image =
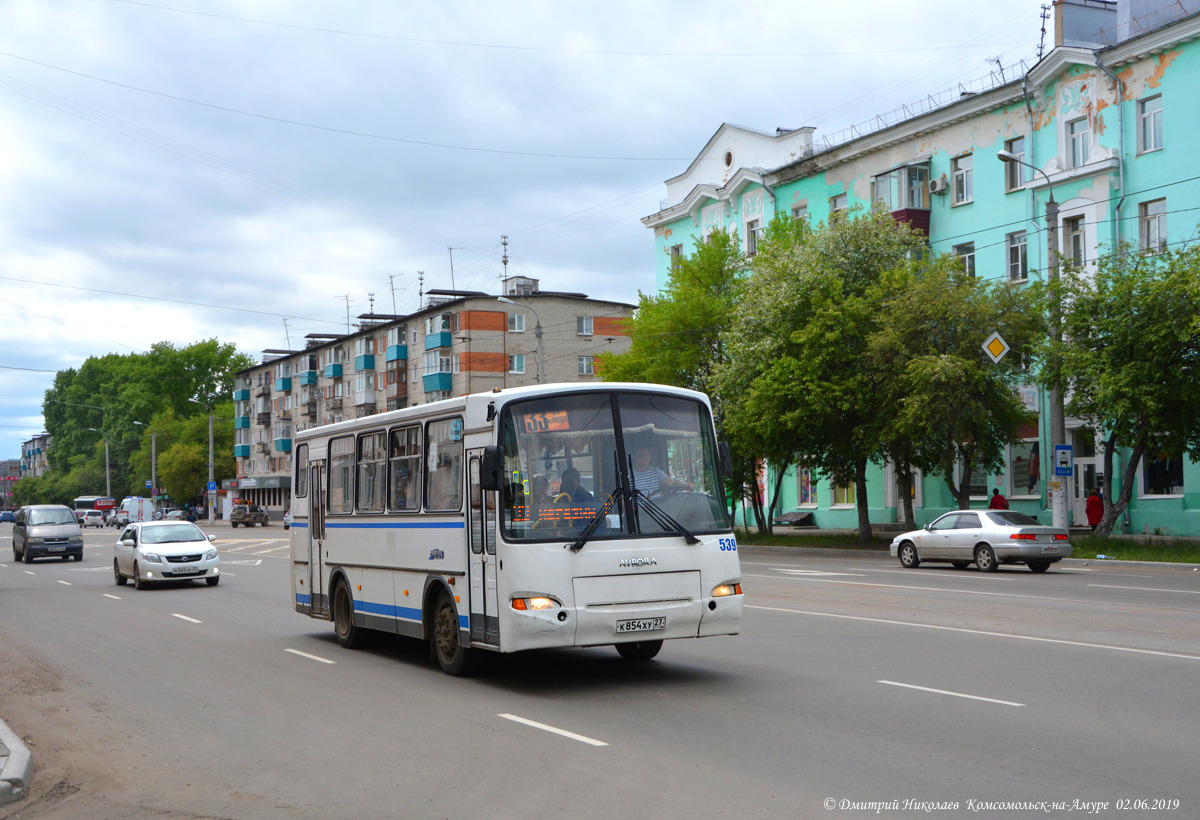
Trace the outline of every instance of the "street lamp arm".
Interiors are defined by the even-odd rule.
[[[1041,174],[1046,180],[1049,192],[1050,201],[1053,201],[1053,191],[1052,182],[1049,177],[1043,169],[1021,159],[1010,151],[1004,150],[999,150],[996,155],[1001,161],[1006,163],[1011,162],[1027,167]]]

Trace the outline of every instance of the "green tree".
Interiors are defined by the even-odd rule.
[[[870,341],[871,369],[894,374],[883,404],[891,409],[883,432],[888,454],[901,477],[914,465],[927,474],[941,474],[961,510],[969,508],[969,484],[973,467],[981,466],[993,474],[1005,470],[1005,445],[1015,441],[1020,427],[1034,419],[1025,409],[1015,388],[1030,377],[1024,369],[1046,332],[1040,291],[1036,286],[979,280],[965,274],[959,261],[946,258],[892,273],[877,329]],[[993,331],[1000,333],[1011,350],[998,364],[986,357],[981,345]],[[910,503],[909,484],[901,480],[901,497]]]
[[[1126,246],[1100,258],[1095,276],[1064,274],[1049,295],[1062,306],[1062,340],[1052,344],[1046,360],[1045,379],[1067,396],[1066,413],[1087,420],[1104,434],[1103,516],[1098,531],[1107,536],[1129,503],[1139,467],[1147,456],[1168,455],[1200,457],[1200,247],[1191,246],[1151,255]],[[1120,476],[1119,492],[1114,498],[1113,454],[1122,447],[1129,451]]]
[[[693,253],[674,265],[662,294],[639,294],[639,307],[627,327],[632,346],[624,354],[599,354],[598,371],[605,380],[669,384],[694,389],[708,394],[713,403],[714,419],[720,437],[727,438],[723,400],[715,388],[715,371],[726,358],[721,331],[735,306],[745,274],[745,264],[736,236],[717,230],[705,240],[697,240]],[[755,456],[730,443],[734,474],[730,479],[735,499],[745,496],[756,500]]]
[[[856,209],[810,231],[787,224],[792,221],[784,214],[773,220],[754,264],[754,273],[742,293],[726,338],[730,356],[722,383],[729,395],[739,395],[738,412],[729,417],[749,429],[748,438],[774,442],[776,447],[802,456],[803,462],[841,486],[855,486],[860,540],[870,542],[866,474],[868,464],[886,456],[884,429],[889,415],[880,404],[893,374],[870,366],[869,347],[888,294],[885,274],[920,262],[924,238],[880,208],[867,212]]]

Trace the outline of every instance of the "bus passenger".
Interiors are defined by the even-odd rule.
[[[554,501],[558,505],[567,504],[577,506],[594,506],[594,496],[580,484],[580,472],[571,466],[562,471],[559,492]]]

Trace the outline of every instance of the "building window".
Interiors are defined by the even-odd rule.
[[[453,372],[453,358],[448,349],[443,348],[427,352],[424,357],[424,374],[449,373]]]
[[[1160,95],[1138,102],[1139,139],[1138,152],[1143,153],[1160,150],[1163,146],[1162,119],[1162,99]]]
[[[848,206],[847,194],[840,194],[830,198],[829,203],[830,214],[846,211]]]
[[[801,205],[791,209],[792,218],[796,220],[806,219],[808,215],[808,210],[807,205]]]
[[[758,220],[752,220],[746,223],[746,256],[755,256],[757,252],[757,244],[760,224]]]
[[[1083,217],[1075,217],[1064,220],[1065,248],[1069,264],[1076,269],[1081,267],[1086,263],[1085,242],[1085,233]]]
[[[525,315],[522,313],[508,314],[508,331],[515,333],[525,331]]]
[[[589,376],[594,375],[594,357],[590,355],[577,356],[578,375],[584,375]]]
[[[673,271],[677,271],[682,263],[683,259],[683,244],[677,244],[670,247],[669,251],[670,261],[670,269]]]
[[[1142,468],[1142,478],[1141,495],[1165,495],[1180,496],[1184,494],[1184,484],[1183,461],[1180,456],[1162,453],[1155,457],[1147,456]]]
[[[847,486],[834,486],[832,489],[832,505],[837,506],[841,505],[846,506],[853,506],[856,502],[855,496],[856,492],[856,487],[852,484]]]
[[[1087,118],[1082,118],[1068,123],[1068,136],[1070,147],[1070,167],[1077,168],[1086,165],[1090,151],[1090,127]]]
[[[1013,161],[1005,162],[1005,182],[1007,192],[1021,189],[1029,182],[1031,169],[1020,163],[1026,161],[1025,150],[1026,142],[1024,137],[1019,137],[1005,142],[1005,150],[1017,158],[1021,162]]]
[[[593,335],[593,317],[589,316],[579,316],[577,319],[577,335],[584,336],[589,336]]]
[[[1166,222],[1166,208],[1165,199],[1159,199],[1139,204],[1139,236],[1140,248],[1145,251],[1155,252],[1165,251],[1167,243]]]
[[[796,472],[797,480],[797,506],[811,506],[817,503],[814,484],[812,477],[812,471],[806,467],[799,467]]]
[[[973,242],[954,246],[953,253],[956,258],[962,261],[966,274],[971,277],[975,277],[976,273],[975,262],[975,246]]]
[[[1022,231],[1007,235],[1007,258],[1008,276],[1010,281],[1019,282],[1027,281],[1028,275],[1028,267],[1026,233]]]
[[[900,167],[876,176],[872,180],[872,198],[874,202],[880,202],[890,211],[909,209],[928,209],[928,191],[929,167],[923,164]]]
[[[968,154],[952,160],[951,164],[953,184],[953,205],[964,204],[973,201],[973,155]]]
[[[525,371],[525,354],[511,354],[508,356],[509,362],[508,373],[523,374]]]

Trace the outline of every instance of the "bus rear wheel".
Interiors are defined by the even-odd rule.
[[[461,643],[458,614],[456,604],[449,594],[443,590],[438,597],[433,612],[433,629],[432,640],[434,653],[442,671],[452,676],[462,676],[470,674],[476,666],[475,653]]]
[[[354,623],[354,610],[353,599],[348,586],[345,581],[340,581],[334,591],[332,612],[336,637],[340,645],[346,648],[353,649],[361,644],[361,632]]]
[[[662,640],[644,641],[616,644],[616,648],[621,657],[628,661],[642,662],[652,660],[661,649],[663,644]]]

